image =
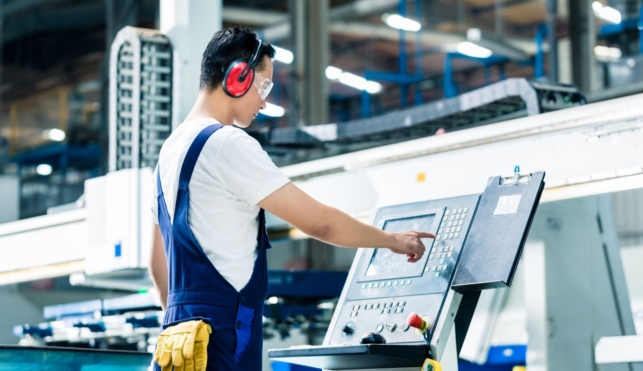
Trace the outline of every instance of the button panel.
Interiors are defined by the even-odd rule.
[[[395,271],[387,272],[386,276],[364,276],[371,260],[367,249],[364,253],[364,258],[358,259],[353,282],[336,314],[339,318],[337,327],[330,329],[331,335],[330,345],[345,344],[359,344],[360,336],[346,336],[340,327],[347,323],[354,324],[355,335],[371,332],[381,332],[386,338],[387,344],[404,343],[423,343],[424,339],[406,326],[406,317],[413,312],[430,319],[432,323],[436,323],[438,315],[441,311],[444,295],[449,289],[449,284],[456,269],[460,251],[467,233],[478,200],[478,196],[465,196],[451,199],[441,205],[435,205],[436,208],[445,207],[441,219],[437,224],[436,239],[427,245],[426,257],[419,263],[423,265],[421,274],[408,277],[401,270],[398,276]]]
[[[413,280],[411,279],[407,279],[405,280],[397,280],[381,282],[370,283],[366,284],[367,283],[360,285],[363,290],[393,287],[402,286],[407,286],[412,284]]]

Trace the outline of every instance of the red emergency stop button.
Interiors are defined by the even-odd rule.
[[[411,327],[415,328],[421,332],[422,333],[426,332],[428,330],[429,326],[428,318],[423,318],[418,315],[415,313],[411,313],[407,318],[406,323]]]

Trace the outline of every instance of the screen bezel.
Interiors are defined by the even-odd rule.
[[[377,248],[370,248],[362,259],[362,263],[359,269],[358,283],[385,280],[419,277],[423,275],[425,266],[428,259],[429,253],[435,241],[431,239],[424,239],[426,251],[422,258],[416,264],[422,268],[415,272],[410,272],[402,277],[399,273],[392,273],[369,276],[365,275],[371,263]],[[381,230],[387,221],[392,220],[425,216],[434,214],[435,216],[432,226],[428,232],[437,234],[438,228],[442,220],[445,210],[444,206],[439,208],[429,208],[412,212],[383,213],[377,217],[376,223],[373,225]],[[427,246],[426,241],[433,241]]]

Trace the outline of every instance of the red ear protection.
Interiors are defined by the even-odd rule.
[[[241,97],[249,91],[254,81],[255,74],[254,69],[258,59],[261,48],[263,44],[261,40],[257,38],[257,46],[249,61],[237,60],[231,63],[227,70],[222,83],[223,89],[226,93],[228,95],[232,97]]]
[[[247,93],[251,86],[254,80],[254,71],[252,68],[248,68],[248,62],[241,60],[237,60],[231,64],[227,71],[223,81],[223,87],[225,92],[232,97],[240,97]]]

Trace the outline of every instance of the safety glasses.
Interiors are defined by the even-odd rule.
[[[257,90],[262,100],[265,100],[273,87],[274,83],[269,79],[265,77],[258,73],[255,73],[255,78],[253,82],[253,85]]]

